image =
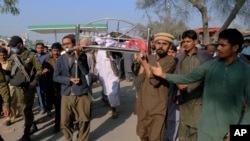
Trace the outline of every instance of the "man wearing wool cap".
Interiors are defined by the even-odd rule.
[[[174,36],[168,33],[167,33],[161,32],[163,33],[158,33],[154,35],[154,41],[161,40],[159,39],[165,40],[171,43],[173,42]]]
[[[138,74],[138,78],[142,85],[136,102],[136,112],[138,116],[137,131],[137,135],[140,137],[141,141],[154,141],[152,140],[162,141],[164,136],[166,112],[167,112],[167,96],[169,83],[161,78],[154,76],[149,68],[152,66],[156,66],[156,62],[159,61],[160,66],[163,68],[164,72],[172,73],[175,68],[175,61],[172,57],[167,55],[168,50],[172,44],[174,36],[168,33],[157,33],[154,37],[154,41],[156,49],[156,55],[152,55],[146,56],[141,57],[138,55],[139,60],[141,64],[140,70]]]

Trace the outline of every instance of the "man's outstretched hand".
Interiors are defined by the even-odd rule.
[[[157,64],[156,62],[157,66],[150,66],[151,72],[155,75],[157,76],[165,79],[166,78],[166,74],[162,71],[162,67],[160,65],[158,61],[157,60]]]

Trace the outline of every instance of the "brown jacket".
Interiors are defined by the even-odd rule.
[[[61,84],[58,83],[53,81],[53,74],[56,67],[56,61],[52,56],[47,58],[46,59],[42,65],[42,68],[46,68],[50,71],[48,73],[44,74],[45,79],[46,77],[47,85],[47,93],[52,93],[56,95],[60,95]]]
[[[153,75],[150,76],[150,78],[147,78],[146,74],[144,73],[138,76],[141,83],[141,89],[139,95],[140,95],[139,98],[141,100],[143,107],[144,108],[152,113],[152,114],[162,112],[166,112],[167,104],[168,87],[169,83],[164,79],[162,79]],[[162,67],[163,71],[167,73],[171,73],[174,71],[176,62],[175,61],[173,57],[169,56],[165,56],[159,60],[159,62]],[[156,64],[156,55],[151,55],[148,57],[148,61],[150,65],[155,66]]]

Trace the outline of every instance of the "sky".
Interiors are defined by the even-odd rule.
[[[14,16],[10,14],[0,14],[1,19],[0,24],[0,35],[5,36],[10,36],[24,34],[28,34],[30,40],[42,40],[46,43],[47,42],[52,43],[56,40],[53,34],[42,34],[27,30],[29,25],[40,25],[63,24],[85,24],[95,20],[106,18],[113,18],[125,20],[136,24],[137,23],[146,24],[148,20],[145,16],[143,10],[136,9],[136,0],[19,0],[17,6],[20,10],[20,14],[18,16]],[[58,41],[66,34],[58,34]],[[200,23],[196,25],[201,25]]]

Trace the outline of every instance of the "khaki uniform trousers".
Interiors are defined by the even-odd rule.
[[[17,96],[18,102],[21,108],[24,120],[25,129],[26,128],[30,128],[32,126],[34,119],[34,115],[32,110],[34,102],[35,94],[35,89],[31,89],[22,87],[15,87],[15,91]]]
[[[17,97],[15,91],[15,87],[11,85],[9,85],[10,93],[11,100],[10,105],[10,116],[6,118],[8,119],[6,120],[11,120],[13,122],[16,118],[19,113],[19,112],[17,104]]]

